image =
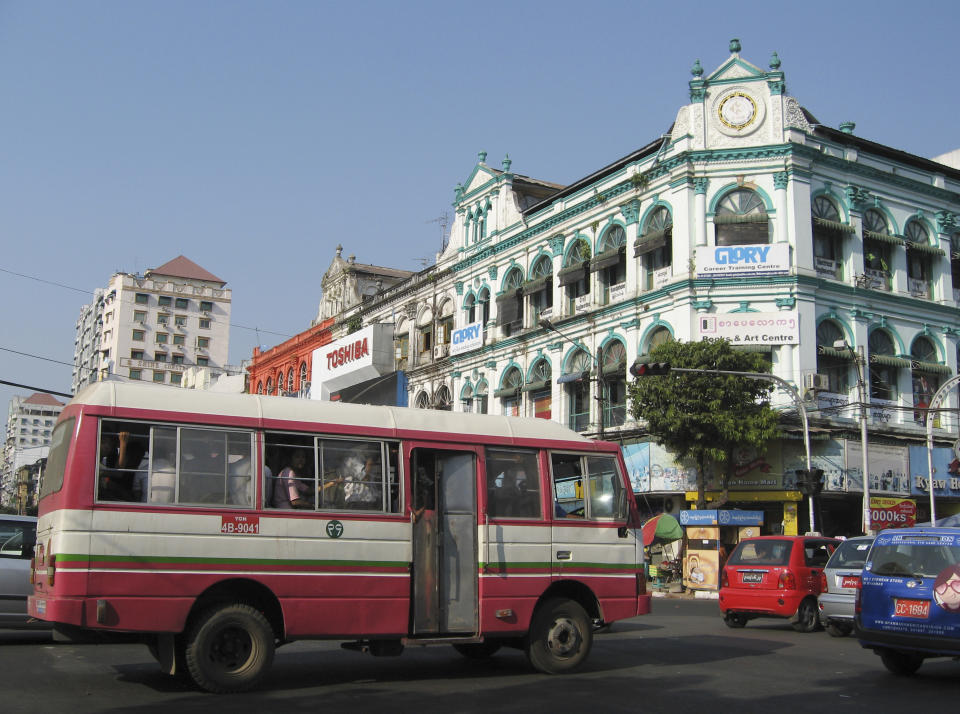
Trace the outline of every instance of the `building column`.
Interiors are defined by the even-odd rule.
[[[776,213],[776,232],[774,242],[781,243],[789,242],[789,231],[788,227],[790,223],[788,216],[787,188],[788,184],[788,174],[785,172],[777,172],[773,174],[775,193],[774,201]]]
[[[708,184],[708,180],[706,177],[694,178],[695,198],[695,208],[694,212],[695,232],[695,246],[699,247],[707,245],[706,215],[706,192]]]

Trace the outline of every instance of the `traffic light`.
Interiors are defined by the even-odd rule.
[[[810,495],[809,471],[806,469],[798,469],[794,472],[796,473],[796,484],[797,488],[803,495],[808,496]]]
[[[670,373],[670,364],[667,362],[651,362],[649,356],[643,355],[636,360],[630,367],[631,374],[636,377],[653,376],[661,376]]]

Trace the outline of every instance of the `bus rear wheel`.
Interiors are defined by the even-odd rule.
[[[272,664],[275,649],[273,629],[263,614],[253,607],[243,604],[231,604],[214,608],[205,612],[189,631],[185,653],[186,664],[192,678],[202,688],[213,693],[231,693],[249,690],[257,684]]]
[[[526,655],[532,666],[540,672],[554,674],[569,672],[580,666],[586,660],[592,645],[592,634],[591,623],[583,607],[571,600],[557,598],[545,602],[535,613],[526,642]]]

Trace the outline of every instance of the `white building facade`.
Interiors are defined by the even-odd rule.
[[[14,396],[9,403],[2,463],[0,470],[0,502],[5,506],[9,506],[14,498],[16,486],[15,479],[17,471],[21,466],[34,464],[48,455],[54,425],[65,404],[49,394],[35,393],[28,397]]]
[[[75,352],[74,390],[97,379],[115,378],[141,380],[176,386],[182,385],[184,371],[191,367],[226,368],[229,350],[231,294],[224,281],[183,256],[178,257],[143,274],[117,273],[112,276],[107,287],[98,292],[93,302],[82,309],[77,325]],[[90,377],[90,363],[95,363],[95,379]]]
[[[350,309],[338,318],[339,339],[363,325],[392,324],[396,368],[406,373],[411,406],[552,418],[585,433],[622,441],[637,491],[667,507],[685,507],[697,475],[644,436],[643,426],[629,418],[625,392],[631,364],[659,341],[728,338],[741,348],[767,354],[773,373],[796,386],[815,425],[814,465],[827,473],[823,511],[834,532],[855,531],[862,481],[858,420],[860,401],[869,402],[870,481],[877,496],[912,501],[922,519],[928,479],[924,441],[927,404],[940,383],[957,373],[960,336],[960,181],[959,169],[859,138],[852,123],[836,129],[823,126],[788,92],[776,52],[765,70],[743,59],[735,39],[728,60],[708,75],[696,61],[686,103],[664,136],[567,187],[514,174],[510,158],[491,168],[484,152],[466,181],[456,187],[451,238],[436,265]],[[805,464],[793,400],[779,393],[774,403],[785,410],[786,437],[764,454],[743,454],[733,489],[735,503],[765,509],[767,521],[790,533],[798,529],[796,470]],[[947,514],[960,507],[960,463],[946,446],[958,432],[955,411],[936,416],[935,488]],[[957,408],[955,391],[945,406]]]

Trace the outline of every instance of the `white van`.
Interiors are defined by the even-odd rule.
[[[45,626],[49,627],[49,623],[42,623],[27,616],[27,598],[32,592],[30,565],[36,536],[37,517],[5,514],[0,514],[0,628],[18,628],[28,626]]]

